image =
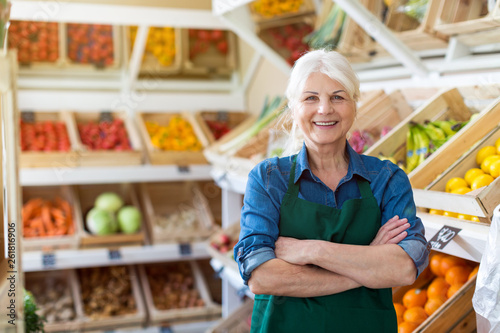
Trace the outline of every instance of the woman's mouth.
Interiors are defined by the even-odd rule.
[[[336,122],[338,121],[331,121],[327,122],[314,122],[315,125],[320,126],[332,126],[338,123]]]

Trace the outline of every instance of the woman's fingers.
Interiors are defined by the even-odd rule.
[[[394,244],[398,243],[406,237],[407,235],[406,229],[410,228],[410,224],[408,223],[406,218],[400,219],[397,215],[387,221],[379,230],[375,238],[370,245],[390,244]]]

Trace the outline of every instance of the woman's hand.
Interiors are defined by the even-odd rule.
[[[308,253],[307,246],[310,242],[307,240],[301,240],[289,237],[284,237],[280,236],[275,243],[275,253],[278,258],[293,264],[300,265],[304,265],[308,264],[306,254]]]
[[[411,227],[406,218],[401,219],[396,215],[385,223],[379,230],[373,241],[369,244],[371,245],[396,244],[403,240],[407,236],[407,232],[405,230]]]

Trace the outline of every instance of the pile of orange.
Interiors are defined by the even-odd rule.
[[[412,332],[430,316],[437,310],[470,279],[471,279],[477,274],[478,266],[473,267],[465,260],[461,258],[441,253],[434,253],[430,260],[430,269],[434,276],[429,285],[425,288],[410,288],[404,295],[401,303],[397,302],[394,303],[398,322],[398,333],[407,333]]]

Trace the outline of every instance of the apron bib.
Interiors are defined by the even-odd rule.
[[[298,332],[319,333],[323,332],[356,333],[388,333],[397,332],[397,321],[392,299],[392,288],[374,289],[360,287],[332,295],[306,298],[266,295],[255,295],[251,329],[251,333],[262,332],[270,333],[287,332]],[[326,240],[337,243],[359,245],[369,245],[379,230],[381,215],[379,207],[367,181],[357,180],[362,199],[351,199],[346,201],[340,209],[303,200],[298,197],[300,181],[294,184],[295,168],[295,159],[291,170],[287,192],[284,197],[280,210],[280,236],[293,237],[299,239],[311,239]],[[287,283],[285,277],[282,283]]]

